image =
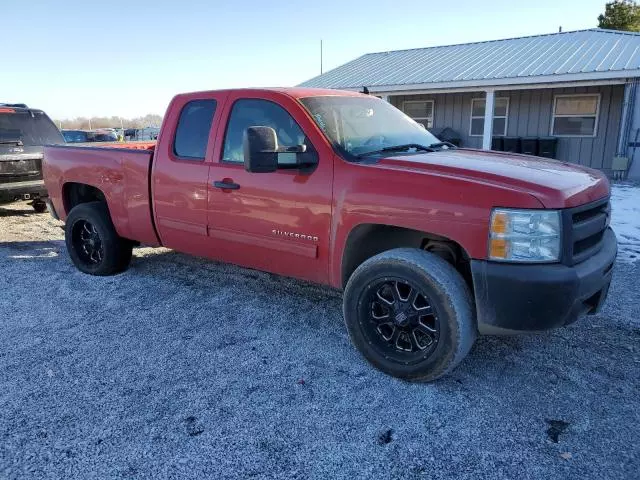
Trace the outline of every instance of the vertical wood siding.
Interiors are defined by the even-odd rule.
[[[612,160],[616,153],[624,93],[624,85],[586,87],[530,90],[496,91],[496,97],[509,97],[509,114],[507,124],[507,136],[532,137],[542,137],[551,136],[552,113],[554,96],[561,94],[600,93],[601,97],[597,125],[596,137],[559,137],[558,144],[557,159],[606,170],[611,168]],[[469,135],[470,127],[471,99],[484,97],[484,92],[454,93],[422,95],[398,95],[389,97],[390,103],[401,109],[405,100],[434,100],[434,128],[450,127],[460,135],[464,147],[481,148],[483,137]]]

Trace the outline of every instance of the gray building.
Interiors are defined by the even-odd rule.
[[[640,73],[640,34],[598,29],[586,30],[465,44],[367,54],[301,84],[301,86],[357,90],[364,89],[388,101],[428,128],[460,139],[461,146],[486,149],[499,148],[501,137],[509,149],[519,143],[515,136],[526,140],[520,144],[528,151],[543,143],[530,140],[541,137],[547,146],[555,144],[555,158],[600,169],[615,177],[640,178],[640,157],[640,132],[640,101],[637,90]]]

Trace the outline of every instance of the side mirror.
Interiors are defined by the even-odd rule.
[[[273,128],[265,126],[255,126],[246,128],[243,138],[244,164],[246,171],[254,173],[266,173],[275,172],[278,167],[278,142],[276,133]]]

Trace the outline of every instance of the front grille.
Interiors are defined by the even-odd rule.
[[[595,202],[569,209],[563,210],[564,218],[563,223],[565,235],[565,255],[566,263],[573,265],[581,262],[592,256],[601,249],[605,231],[608,225],[611,212],[609,198],[605,198]]]

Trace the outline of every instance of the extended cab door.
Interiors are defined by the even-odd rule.
[[[296,100],[275,92],[266,99],[263,92],[255,96],[240,91],[229,95],[225,110],[226,126],[219,134],[220,141],[209,174],[209,196],[208,231],[211,243],[216,249],[216,257],[228,262],[317,282],[328,282],[328,274],[333,167],[333,153],[330,146]],[[275,129],[280,146],[306,145],[307,151],[317,153],[318,162],[315,168],[308,171],[283,169],[270,173],[250,173],[244,170],[243,135],[249,126],[269,126]],[[280,153],[278,162],[284,165],[295,161],[295,153]]]
[[[163,246],[198,255],[211,256],[211,247],[207,241],[207,217],[208,173],[213,155],[216,133],[223,110],[226,92],[204,92],[200,93],[176,96],[167,111],[154,157],[152,176],[152,190],[154,202],[154,220]]]

